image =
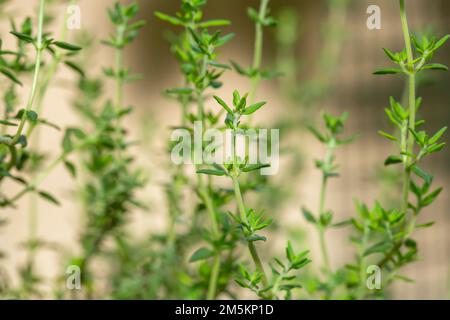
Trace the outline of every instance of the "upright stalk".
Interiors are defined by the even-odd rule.
[[[115,70],[116,74],[115,81],[115,89],[116,93],[115,100],[115,111],[120,112],[123,106],[123,89],[124,85],[123,76],[121,75],[123,68],[123,48],[115,48]],[[118,28],[118,39],[121,43],[123,40],[123,29],[120,25]]]
[[[416,74],[413,61],[414,60],[410,34],[407,20],[404,0],[400,0],[400,14],[403,33],[407,55],[407,63],[409,88],[408,89],[409,92],[408,97],[409,112],[408,131],[406,135],[407,139],[406,144],[406,150],[408,154],[412,154],[414,145],[414,137],[409,130],[415,130],[416,106]],[[411,160],[409,156],[407,156],[404,162],[403,181],[402,212],[406,213],[408,209],[410,183],[411,177],[411,167],[410,169]]]
[[[252,70],[257,71],[251,80],[251,90],[249,94],[249,100],[251,105],[255,102],[257,89],[261,80],[261,76],[259,72],[261,68],[262,62],[263,49],[264,39],[264,25],[260,22],[265,19],[268,9],[268,4],[270,0],[261,0],[259,11],[259,21],[256,23],[255,28],[254,56],[253,57]]]
[[[203,176],[198,174],[197,176],[198,182],[198,189],[209,215],[212,229],[212,234],[215,239],[219,238],[220,233],[218,217],[210,193],[209,186],[211,183],[206,184],[203,178]],[[216,252],[214,258],[208,285],[207,300],[213,300],[216,296],[218,279],[220,271],[220,252]],[[204,113],[204,109],[205,99],[203,90],[198,90],[197,96],[198,100],[198,117],[202,123],[202,127],[206,130],[206,123]],[[207,72],[208,64],[208,57],[205,55],[202,60],[202,63],[200,71],[201,77],[204,78]]]
[[[231,174],[231,178],[233,183],[233,187],[237,204],[238,206],[241,221],[248,225],[247,211],[242,194],[239,182],[239,173],[237,160],[236,149],[236,135],[237,133],[235,129],[233,132],[233,146],[232,150],[233,170]],[[253,261],[257,270],[262,276],[262,283],[265,288],[268,283],[268,279],[261,261],[257,251],[256,247],[252,241],[248,241],[248,248]]]
[[[322,182],[320,191],[319,206],[318,210],[319,215],[318,226],[320,246],[323,262],[323,267],[326,274],[328,274],[331,272],[331,268],[327,244],[325,237],[326,226],[321,223],[321,217],[325,217],[325,208],[327,187],[329,176],[329,170],[333,167],[334,151],[336,144],[335,140],[331,139],[327,145],[327,151],[325,159],[324,165],[328,170],[323,171],[322,176]]]
[[[236,200],[240,214],[240,217],[242,221],[248,224],[246,212],[246,209],[242,195],[238,178],[238,174],[235,170],[231,176]],[[262,282],[265,287],[268,283],[266,274],[255,245],[254,243],[249,241],[248,244],[248,248],[250,252],[252,258],[257,270],[262,276]]]
[[[45,4],[46,0],[40,0],[39,10],[38,27],[37,41],[35,45],[36,51],[36,55],[34,72],[31,90],[27,103],[26,108],[26,112],[23,113],[18,129],[10,145],[15,145],[19,140],[25,125],[28,111],[30,111],[33,107],[36,95],[42,59],[42,53],[44,49],[43,42],[43,25],[45,10]]]
[[[328,251],[327,247],[327,243],[325,237],[325,229],[323,226],[319,225],[318,232],[319,230],[319,236],[320,246],[323,262],[323,267],[326,274],[328,274],[331,270]],[[322,216],[324,212],[324,209],[326,194],[327,183],[328,179],[324,176],[322,180],[321,191],[320,189],[319,211],[319,215]]]
[[[56,50],[54,57],[45,74],[40,86],[36,104],[36,109],[38,114],[41,114],[45,97],[52,79],[53,79],[58,67],[62,60],[63,56],[62,52],[60,50]],[[37,240],[38,226],[38,198],[35,193],[31,193],[29,199],[29,241],[32,242]],[[31,137],[34,130],[36,130],[35,135],[33,135],[33,144],[35,148],[39,148],[40,138],[40,130],[36,128],[38,123],[34,122],[29,125],[26,136]],[[67,33],[67,13],[66,15],[61,36],[61,41],[65,41]],[[29,261],[33,261],[35,256],[35,246],[32,246],[30,253]],[[33,177],[36,176],[36,172],[33,172]]]

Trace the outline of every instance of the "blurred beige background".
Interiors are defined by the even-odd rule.
[[[339,59],[339,70],[333,81],[332,93],[315,108],[335,112],[349,110],[351,114],[348,131],[361,134],[357,142],[342,149],[338,155],[342,176],[330,184],[329,207],[334,208],[337,219],[354,215],[353,200],[360,199],[371,204],[380,194],[380,184],[376,181],[377,170],[391,150],[389,145],[375,133],[378,129],[389,127],[382,111],[390,94],[398,97],[402,91],[402,81],[396,78],[378,78],[371,75],[373,70],[387,64],[381,48],[386,47],[398,50],[402,41],[396,0],[353,0],[346,19],[343,52]],[[169,134],[168,126],[178,122],[178,109],[172,102],[162,97],[161,92],[180,83],[175,62],[163,35],[167,27],[153,16],[153,11],[174,12],[177,6],[177,0],[141,0],[141,17],[148,20],[148,24],[126,55],[126,61],[135,71],[143,74],[144,79],[127,87],[126,102],[137,107],[128,124],[133,136],[141,141],[142,148],[134,149],[140,164],[148,168],[150,184],[139,196],[151,207],[150,213],[138,212],[134,214],[132,228],[137,238],[145,236],[151,230],[160,230],[165,227],[167,208],[161,185],[167,178],[158,167],[168,161],[164,148]],[[436,175],[436,185],[443,185],[445,190],[434,205],[424,213],[426,221],[437,220],[435,227],[417,232],[422,260],[410,266],[404,274],[416,279],[416,284],[400,284],[395,287],[393,298],[414,299],[440,299],[448,297],[450,292],[449,270],[450,256],[449,169],[450,151],[447,149],[425,165]],[[54,171],[42,189],[51,190],[63,201],[59,208],[39,200],[39,236],[47,241],[62,244],[65,251],[78,252],[77,242],[82,224],[82,209],[76,203],[76,186],[62,166]],[[238,61],[245,66],[250,64],[253,47],[253,28],[245,14],[247,6],[257,6],[258,0],[210,0],[206,12],[207,17],[218,17],[233,20],[233,25],[226,30],[236,32],[237,36],[223,51],[221,57]],[[273,0],[272,5],[276,14],[283,6],[292,6],[298,11],[302,24],[301,40],[297,49],[298,61],[305,67],[299,78],[306,80],[313,71],[309,69],[321,48],[321,24],[328,16],[325,1]],[[282,226],[298,225],[302,230],[308,228],[298,211],[301,205],[316,208],[319,173],[314,168],[313,159],[321,157],[323,151],[309,135],[298,137],[295,142],[308,150],[304,173],[300,177],[293,198],[279,209]],[[26,198],[16,210],[6,210],[0,215],[8,218],[8,225],[0,229],[0,246],[9,254],[3,262],[14,283],[17,279],[16,268],[23,263],[25,256],[20,244],[27,238],[28,218],[28,202]],[[71,103],[76,97],[70,90],[71,73],[61,67],[56,81],[48,93],[45,105],[45,118],[62,125],[77,123],[78,118],[72,111]],[[437,81],[433,85],[419,89],[426,103],[422,116],[430,121],[427,128],[433,131],[449,123],[449,74],[436,74]],[[449,32],[450,2],[445,0],[410,0],[408,4],[411,24],[416,31],[430,24],[442,35]],[[83,31],[94,33],[97,40],[106,38],[111,28],[104,9],[113,2],[106,0],[81,0],[82,31],[71,31],[70,38]],[[263,110],[258,121],[270,125],[286,108],[275,80],[263,83],[257,98],[269,101],[269,107]],[[333,265],[339,266],[353,255],[344,231],[329,232]],[[44,250],[38,257],[40,272],[50,280],[62,273],[60,255],[52,250]],[[112,63],[111,49],[98,45],[90,60],[89,72],[93,74]],[[366,10],[369,4],[378,4],[382,10],[382,30],[369,31],[366,27]],[[36,12],[37,1],[14,0],[8,9],[19,18]],[[224,78],[225,85],[219,92],[227,97],[235,87],[248,89],[246,80],[229,71]],[[42,144],[49,154],[56,155],[62,135],[45,128],[42,135],[48,139]],[[273,31],[267,35],[264,62],[266,66],[273,66],[277,51]],[[448,64],[450,48],[446,47],[436,60]],[[7,22],[1,22],[0,33],[3,39],[9,30]],[[312,232],[309,237],[314,250],[317,240]],[[61,18],[65,9],[64,5],[55,7]],[[273,235],[279,244],[286,235]],[[61,20],[52,29],[60,30]],[[26,85],[22,92],[28,93]]]

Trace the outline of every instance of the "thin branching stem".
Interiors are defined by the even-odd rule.
[[[240,214],[241,219],[243,222],[248,224],[245,205],[242,194],[239,182],[237,172],[234,172],[231,176],[233,183],[233,187],[235,195],[236,200]],[[253,242],[249,241],[248,243],[248,247],[252,258],[257,270],[261,273],[262,277],[262,282],[265,287],[268,282],[266,274],[260,258],[256,248]]]
[[[264,27],[261,22],[266,17],[268,9],[268,5],[270,0],[261,0],[259,12],[259,19],[260,21],[256,23],[255,28],[255,33],[254,54],[252,68],[255,71],[257,71],[251,80],[251,90],[249,94],[249,99],[251,105],[255,102],[257,89],[260,83],[261,79],[260,71],[262,63],[263,50],[264,42]]]
[[[233,170],[231,173],[231,178],[233,183],[233,187],[236,200],[240,215],[241,220],[248,226],[247,211],[242,194],[239,181],[239,177],[240,173],[238,168],[238,164],[236,152],[236,136],[237,132],[234,129],[233,136],[233,152],[232,156],[233,164]],[[262,276],[262,284],[266,287],[268,283],[268,279],[266,274],[262,263],[258,253],[256,247],[252,241],[248,241],[248,248],[253,261],[257,270]]]
[[[218,217],[210,192],[208,185],[204,182],[203,175],[197,175],[199,192],[203,200],[211,221],[212,234],[215,239],[219,238],[220,231]],[[220,272],[220,253],[216,250],[208,286],[207,299],[211,300],[215,298],[217,293],[217,283]],[[204,113],[205,103],[204,90],[199,90],[197,95],[198,103],[198,117],[202,123],[203,128],[206,130],[206,125]],[[208,57],[205,55],[202,60],[200,75],[203,79],[207,73],[208,63]]]
[[[319,236],[320,246],[322,257],[323,263],[323,267],[326,274],[328,274],[331,270],[329,257],[326,239],[325,238],[325,229],[320,224],[320,220],[319,223],[319,228],[318,226]],[[321,217],[324,213],[324,208],[326,196],[327,183],[328,179],[325,175],[322,180],[321,188],[320,192],[319,209],[319,214]]]
[[[404,0],[400,0],[400,15],[407,55],[408,72],[409,70],[408,79],[409,85],[408,89],[409,93],[408,96],[409,114],[408,129],[415,131],[416,105],[416,73],[413,61],[414,60],[410,34],[407,19]],[[402,211],[406,213],[408,209],[409,197],[409,189],[411,177],[411,160],[409,156],[407,156],[404,163],[403,182]],[[407,137],[406,150],[408,154],[412,154],[414,145],[414,136],[409,132],[407,132]]]
[[[19,140],[25,125],[28,111],[32,110],[34,103],[37,91],[38,83],[40,73],[42,58],[42,54],[44,49],[43,40],[43,27],[45,11],[45,6],[46,0],[40,0],[39,11],[38,28],[37,41],[35,45],[36,51],[36,55],[34,72],[32,84],[26,107],[26,113],[24,111],[16,133],[12,141],[12,145],[15,145]]]

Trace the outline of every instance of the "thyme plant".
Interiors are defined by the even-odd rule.
[[[182,73],[184,77],[184,87],[169,89],[168,93],[177,96],[182,108],[182,123],[189,124],[192,128],[195,121],[199,121],[205,131],[217,124],[217,116],[205,110],[206,95],[208,89],[217,89],[221,87],[220,76],[230,67],[217,61],[217,49],[224,45],[232,38],[233,34],[223,36],[219,30],[210,34],[209,29],[229,25],[230,21],[221,19],[216,20],[202,21],[202,7],[208,2],[204,0],[182,0],[181,9],[174,17],[160,12],[155,13],[157,17],[176,26],[182,27],[183,31],[174,47],[175,54],[180,63]],[[211,299],[216,298],[221,266],[221,252],[231,247],[225,230],[221,224],[223,213],[219,212],[218,205],[223,204],[220,195],[213,190],[213,183],[212,179],[205,180],[201,175],[197,175],[195,191],[202,203],[202,207],[206,210],[209,218],[210,228],[205,236],[211,248],[202,247],[195,252],[189,261],[193,262],[200,261],[212,257],[213,261],[208,282],[206,298]],[[196,112],[189,113],[189,108],[191,104],[196,104]],[[197,210],[194,216],[199,215]]]
[[[285,252],[289,262],[283,263],[279,258],[274,258],[275,264],[271,264],[272,278],[268,277],[255,244],[258,241],[266,241],[266,237],[256,233],[270,226],[272,219],[264,219],[262,212],[258,212],[246,206],[241,189],[240,177],[244,174],[259,170],[270,165],[261,163],[257,164],[248,164],[248,157],[241,159],[236,152],[237,138],[242,132],[243,127],[241,123],[243,117],[250,116],[264,106],[267,102],[261,102],[247,105],[248,93],[242,96],[236,89],[233,93],[233,107],[230,107],[221,97],[213,96],[219,105],[225,110],[227,115],[225,121],[226,127],[232,130],[232,160],[223,166],[215,165],[213,169],[203,169],[196,172],[211,175],[226,176],[231,179],[239,214],[229,213],[241,231],[241,235],[246,243],[256,271],[250,272],[244,265],[240,265],[240,272],[243,279],[236,279],[237,283],[242,287],[250,289],[263,299],[279,298],[280,292],[285,291],[285,298],[291,298],[293,289],[301,287],[296,280],[296,275],[292,272],[302,268],[311,261],[307,257],[308,251],[296,254],[289,242]]]
[[[331,179],[339,175],[336,150],[354,139],[343,135],[348,113],[337,116],[322,113],[324,128],[313,127],[311,107],[317,108],[331,88],[343,46],[344,24],[350,0],[327,0],[329,13],[325,27],[323,46],[312,79],[299,86],[294,50],[298,40],[296,16],[288,13],[278,21],[271,15],[270,0],[259,0],[259,9],[249,8],[247,12],[255,27],[252,65],[244,67],[232,60],[228,66],[220,51],[235,35],[222,32],[232,22],[224,19],[204,20],[206,0],[180,0],[180,9],[173,16],[157,11],[156,17],[172,25],[178,31],[168,35],[172,52],[179,66],[180,84],[167,90],[164,95],[178,105],[180,117],[174,128],[194,133],[199,123],[203,130],[214,129],[231,134],[231,157],[224,163],[195,164],[191,167],[163,164],[168,180],[161,186],[167,201],[168,227],[138,240],[133,238],[127,228],[134,210],[150,211],[137,194],[147,183],[147,174],[137,163],[126,120],[134,109],[126,104],[126,84],[140,78],[127,67],[126,54],[130,44],[136,40],[145,22],[137,19],[139,8],[136,3],[126,4],[116,1],[107,11],[114,32],[103,43],[113,58],[113,66],[105,67],[100,75],[90,71],[79,54],[81,49],[92,45],[91,41],[78,41],[82,45],[69,44],[66,23],[57,37],[51,31],[54,14],[51,0],[38,0],[38,15],[21,20],[11,19],[11,32],[6,37],[13,37],[17,45],[7,49],[0,38],[0,72],[3,108],[0,120],[0,208],[11,210],[19,208],[23,199],[30,196],[26,261],[18,268],[19,285],[12,289],[9,277],[0,264],[0,297],[26,299],[46,297],[44,279],[38,271],[36,260],[39,250],[50,247],[47,241],[38,237],[38,198],[59,206],[60,199],[40,186],[58,166],[63,165],[78,184],[78,193],[83,215],[78,254],[57,248],[65,257],[62,270],[73,264],[81,268],[83,292],[67,291],[64,271],[59,275],[56,291],[56,298],[168,299],[238,299],[249,292],[260,299],[290,299],[302,297],[322,299],[365,299],[389,297],[389,286],[397,280],[413,281],[402,274],[405,267],[419,258],[419,247],[414,235],[419,229],[431,227],[435,222],[422,219],[424,210],[432,205],[443,189],[434,185],[434,176],[425,169],[426,160],[446,146],[442,140],[447,128],[431,133],[423,129],[426,121],[419,117],[424,104],[418,96],[418,81],[429,70],[449,70],[445,65],[433,62],[434,56],[450,37],[417,36],[410,33],[404,0],[398,0],[405,48],[399,52],[383,49],[394,66],[375,71],[376,75],[397,74],[406,79],[405,94],[401,99],[391,97],[385,112],[394,130],[378,133],[395,145],[396,151],[385,160],[385,166],[396,166],[401,174],[401,185],[391,195],[394,200],[387,204],[380,200],[371,207],[356,201],[356,214],[347,220],[336,222],[336,214],[327,200]],[[308,250],[294,250],[302,245],[289,233],[283,256],[268,247],[275,241],[268,239],[278,220],[276,214],[283,209],[275,192],[279,187],[259,171],[270,167],[270,163],[250,161],[250,149],[239,152],[241,138],[247,139],[246,130],[261,132],[252,119],[267,103],[258,101],[262,80],[282,76],[280,72],[267,68],[263,57],[266,29],[282,23],[277,35],[281,48],[281,68],[287,74],[281,81],[287,99],[301,108],[282,125],[307,127],[325,149],[324,157],[314,163],[321,174],[317,210],[302,207],[303,217],[316,229],[320,250],[319,272],[306,266],[313,265]],[[62,130],[46,107],[48,95],[63,65],[77,74],[76,98],[73,104],[80,118],[80,123]],[[332,228],[349,226],[354,259],[339,267],[330,260],[328,233]],[[233,90],[231,100],[221,98],[217,92],[223,87],[223,75],[232,69],[249,80],[248,90]],[[41,126],[48,126],[64,133],[57,156],[43,153]],[[381,287],[368,281],[368,270],[382,271]],[[4,6],[8,1],[0,0],[0,18],[8,17]],[[100,261],[107,263],[106,272],[97,268]],[[166,146],[170,153],[177,141],[169,141]],[[23,92],[22,84],[30,81],[29,92]],[[292,186],[292,181],[283,181],[283,188]],[[202,141],[202,151],[211,146]],[[1,216],[0,228],[8,221]],[[19,97],[27,95],[25,103]],[[6,254],[0,251],[0,261]],[[113,90],[105,90],[109,83]]]
[[[260,83],[262,79],[269,79],[280,75],[276,72],[262,69],[263,63],[264,35],[264,28],[276,26],[277,22],[275,18],[270,15],[270,9],[269,4],[270,0],[261,0],[260,5],[258,10],[251,7],[248,8],[247,13],[249,17],[255,25],[254,49],[253,54],[253,58],[251,66],[247,68],[242,67],[238,63],[233,61],[231,62],[236,72],[250,79],[251,87],[249,94],[249,99],[250,103],[254,103],[256,98],[256,94]]]
[[[387,68],[376,71],[376,75],[391,74],[401,74],[407,78],[408,85],[407,106],[404,106],[394,98],[390,97],[390,108],[386,108],[385,111],[391,123],[398,128],[400,135],[391,134],[380,131],[379,133],[387,139],[396,142],[399,150],[397,154],[389,156],[385,161],[385,165],[401,164],[403,175],[402,181],[401,206],[393,210],[386,210],[377,205],[372,214],[376,217],[367,232],[379,232],[386,229],[380,241],[368,247],[364,256],[375,253],[380,253],[382,257],[378,264],[386,272],[385,285],[389,284],[396,278],[402,278],[398,274],[401,267],[417,258],[417,243],[412,237],[417,229],[430,226],[434,223],[417,224],[417,220],[424,208],[432,204],[436,198],[441,192],[443,188],[432,189],[433,176],[422,169],[421,164],[425,158],[443,149],[446,143],[439,141],[447,128],[445,127],[433,134],[419,129],[426,121],[418,118],[418,112],[422,106],[422,99],[416,95],[416,81],[418,74],[430,70],[448,70],[447,66],[437,63],[431,63],[432,58],[438,49],[443,46],[450,36],[449,34],[439,39],[423,36],[420,40],[410,34],[405,5],[405,0],[399,0],[400,17],[404,39],[405,47],[401,52],[395,53],[387,49],[383,49],[391,61],[399,66],[395,68]],[[366,220],[369,212],[363,208],[358,211]],[[377,219],[382,219],[382,225],[378,223]],[[359,225],[359,229],[364,232],[364,228]],[[415,200],[410,199],[413,195]]]
[[[356,249],[356,260],[333,273],[329,279],[325,297],[342,297],[348,299],[358,299],[384,297],[388,295],[389,285],[396,280],[413,281],[400,273],[403,267],[418,259],[418,245],[413,236],[418,229],[431,227],[435,222],[418,223],[418,219],[425,208],[431,205],[441,192],[442,188],[432,189],[433,176],[421,168],[422,161],[432,154],[440,151],[445,147],[445,143],[440,141],[447,128],[445,127],[430,135],[424,130],[418,130],[426,121],[417,117],[423,100],[416,95],[416,81],[418,74],[428,70],[448,70],[445,65],[430,62],[437,50],[449,39],[450,35],[439,39],[424,36],[420,39],[410,35],[404,0],[399,0],[401,21],[405,47],[401,52],[396,53],[384,48],[385,55],[399,67],[381,69],[375,72],[376,75],[392,74],[402,74],[407,80],[406,108],[394,98],[390,97],[390,106],[384,110],[388,118],[397,130],[394,134],[379,130],[379,134],[396,145],[398,149],[397,154],[391,155],[385,161],[385,166],[401,165],[402,177],[402,186],[398,194],[398,208],[386,208],[378,201],[372,209],[360,202],[356,203],[357,216],[343,222],[342,226],[350,222],[353,228],[351,240]],[[382,282],[375,292],[369,288],[373,283],[368,282],[367,269],[374,266],[382,271]],[[320,219],[311,214],[308,210],[304,210],[305,216],[310,222],[323,224],[322,220],[327,220],[328,215]],[[321,244],[325,269],[330,271],[327,255],[324,249],[326,243],[321,236]],[[320,141],[328,141],[314,128],[313,132]],[[316,163],[321,169],[333,162],[325,161]],[[323,192],[321,192],[319,211],[323,212]],[[323,232],[319,226],[319,233]]]
[[[29,192],[36,194],[53,203],[58,204],[58,200],[48,192],[37,188],[57,164],[50,164],[48,168],[43,168],[45,157],[36,147],[30,147],[30,143],[39,140],[39,134],[33,135],[36,128],[43,125],[47,125],[59,130],[58,126],[40,116],[42,112],[44,99],[59,64],[63,62],[70,67],[70,58],[82,48],[75,45],[65,42],[65,31],[61,36],[61,41],[54,40],[44,29],[51,18],[47,13],[46,0],[39,2],[37,33],[33,32],[32,18],[26,18],[19,29],[13,20],[11,34],[17,38],[17,51],[1,50],[0,69],[1,73],[12,81],[4,96],[5,107],[3,117],[1,121],[2,128],[1,147],[1,183],[8,179],[23,185],[23,190],[12,196],[2,194],[0,203],[1,207],[15,207],[19,199]],[[38,249],[44,244],[43,240],[37,238],[37,224],[36,200],[32,197],[29,220],[29,238],[26,244],[28,255],[26,264],[20,270],[22,282],[18,295],[22,297],[38,296],[39,292],[37,287],[40,281],[34,270],[34,260]],[[22,85],[20,78],[28,73],[32,74],[31,88],[25,108],[17,110],[19,102],[17,95],[17,87]],[[34,60],[30,62],[29,47],[33,47],[35,55]],[[45,53],[49,54],[49,60]],[[36,173],[41,170],[41,174]]]
[[[85,207],[87,219],[85,228],[81,238],[83,253],[81,257],[74,259],[74,263],[80,266],[83,273],[83,282],[86,286],[88,297],[95,293],[95,284],[92,278],[91,260],[104,253],[103,243],[108,239],[113,239],[120,249],[123,245],[126,230],[124,228],[128,220],[130,209],[136,207],[145,207],[136,197],[136,191],[145,185],[145,176],[140,168],[135,168],[134,159],[129,150],[132,144],[127,139],[127,131],[123,124],[123,119],[132,112],[132,107],[127,107],[124,102],[124,84],[137,78],[124,64],[123,57],[125,49],[138,35],[139,30],[143,27],[144,21],[135,19],[139,9],[137,4],[123,5],[117,2],[108,11],[109,18],[115,29],[115,33],[102,43],[114,50],[115,62],[113,67],[104,68],[104,75],[115,84],[115,94],[112,100],[108,98],[100,110],[94,105],[100,96],[100,82],[94,78],[80,77],[79,88],[85,98],[75,104],[76,108],[89,125],[85,128],[69,128],[66,132],[63,146],[66,153],[76,151],[81,158],[83,164],[81,170],[88,177],[84,182],[82,196]],[[65,164],[72,175],[76,177],[78,170],[74,163],[66,159]]]
[[[328,229],[333,226],[333,211],[326,209],[326,198],[329,179],[335,177],[339,176],[338,170],[338,166],[335,161],[336,160],[335,151],[337,147],[351,142],[354,137],[342,138],[341,136],[343,132],[345,123],[348,117],[348,112],[336,117],[323,112],[323,118],[325,125],[326,133],[312,126],[309,127],[310,130],[318,140],[326,146],[326,154],[324,159],[315,161],[316,167],[321,171],[322,175],[320,190],[320,194],[317,214],[314,214],[306,208],[302,209],[304,217],[307,221],[315,225],[318,231],[322,260],[322,268],[326,276],[332,272],[325,234]]]

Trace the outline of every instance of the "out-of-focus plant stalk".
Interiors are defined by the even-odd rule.
[[[270,0],[261,0],[260,4],[259,13],[259,17],[260,21],[255,23],[255,33],[254,54],[252,67],[253,71],[260,71],[262,63],[263,50],[264,42],[264,27],[261,21],[265,20],[268,10],[268,5]],[[261,80],[261,76],[260,72],[258,72],[251,78],[251,89],[249,94],[249,98],[250,104],[254,104],[256,97],[256,93]]]

